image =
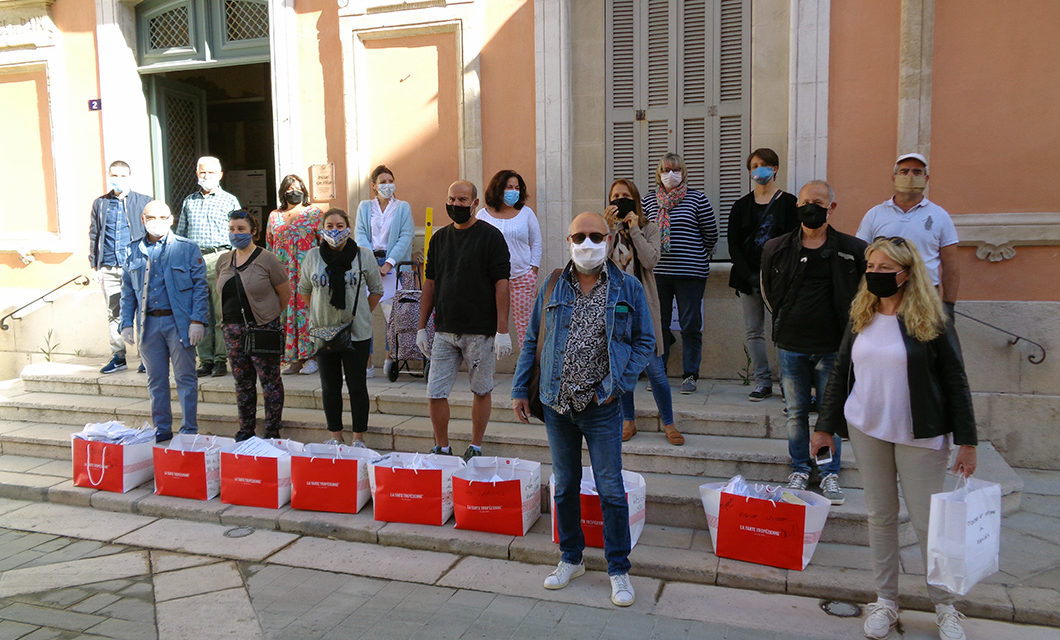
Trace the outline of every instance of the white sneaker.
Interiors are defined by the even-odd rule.
[[[374,365],[366,368],[366,378],[374,378],[375,376],[375,369]]]
[[[789,475],[787,489],[804,490],[807,488],[809,480],[809,474],[804,472],[794,471]]]
[[[869,638],[880,640],[887,638],[893,628],[897,625],[899,618],[899,614],[896,607],[888,606],[877,602],[866,605],[867,616],[863,626],[864,635]]]
[[[309,375],[317,373],[318,369],[318,365],[315,359],[311,359],[306,361],[303,365],[299,373],[303,375]]]
[[[966,640],[966,636],[963,629],[961,622],[965,617],[962,613],[956,611],[952,605],[941,605],[936,605],[936,615],[939,632],[938,633],[940,640]]]
[[[544,588],[554,590],[561,589],[567,586],[572,579],[580,576],[585,573],[584,562],[576,565],[560,561],[556,569],[547,576],[544,582]]]
[[[611,602],[617,606],[624,607],[631,606],[635,600],[635,593],[628,574],[618,574],[610,576],[611,587],[612,585]]]

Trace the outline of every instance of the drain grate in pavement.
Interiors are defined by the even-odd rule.
[[[842,617],[859,617],[861,614],[861,608],[855,604],[847,602],[830,600],[822,600],[819,604],[820,608],[828,614],[833,616]]]
[[[252,527],[245,526],[241,527],[235,527],[227,530],[222,534],[226,537],[233,538],[242,538],[251,535],[256,530]]]

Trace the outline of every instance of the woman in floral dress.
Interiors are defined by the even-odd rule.
[[[309,308],[297,287],[302,262],[307,251],[316,246],[322,213],[318,207],[308,207],[309,197],[305,184],[298,176],[291,174],[282,179],[278,192],[280,207],[270,214],[266,231],[266,246],[286,265],[292,293],[286,309],[285,320],[286,346],[283,360],[287,365],[282,374],[312,374],[317,372],[317,365],[313,357],[313,342],[308,333]]]

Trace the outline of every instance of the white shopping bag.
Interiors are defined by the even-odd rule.
[[[927,583],[959,595],[966,595],[976,583],[998,571],[1001,518],[1001,488],[999,484],[970,477],[958,481],[955,491],[932,494],[931,501],[927,548]]]
[[[580,491],[581,524],[586,546],[604,548],[602,506],[595,488],[595,481],[591,467],[583,467]],[[635,547],[644,528],[646,517],[646,485],[643,475],[623,469],[622,474],[628,506],[630,538],[630,549]],[[550,504],[553,542],[558,543],[559,539],[555,505],[555,477],[553,473],[550,477]]]

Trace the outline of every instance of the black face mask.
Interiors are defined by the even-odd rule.
[[[289,191],[284,194],[285,201],[291,205],[299,205],[304,203],[304,196],[303,192],[299,191]]]
[[[635,201],[631,198],[618,198],[611,201],[610,204],[617,207],[617,211],[618,217],[623,217],[632,212],[635,211],[636,205]]]
[[[881,298],[887,298],[895,295],[898,291],[900,286],[897,282],[897,275],[903,271],[896,272],[865,272],[866,285],[869,292]]]
[[[455,223],[460,224],[466,223],[471,218],[471,207],[450,204],[446,204],[446,211],[448,215]]]
[[[817,204],[813,203],[808,203],[797,208],[797,214],[800,221],[804,226],[810,229],[816,229],[821,227],[827,220],[828,209]]]

